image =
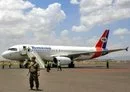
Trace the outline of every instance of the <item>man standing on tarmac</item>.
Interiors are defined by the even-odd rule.
[[[59,68],[61,72],[62,70],[61,66],[61,62],[62,61],[58,60],[57,65],[57,71],[59,71]]]
[[[47,61],[47,66],[46,64],[47,72],[51,71],[50,70],[50,63],[51,62]]]
[[[36,90],[38,90],[39,86],[39,83],[38,76],[40,76],[40,72],[38,71],[40,71],[39,64],[35,61],[36,57],[32,57],[31,60],[29,67],[29,71],[30,75],[29,80],[30,85],[30,89],[33,90],[34,84],[35,81]]]

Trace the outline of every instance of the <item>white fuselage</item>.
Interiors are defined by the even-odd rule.
[[[80,53],[91,52],[96,51],[95,47],[80,47],[66,46],[48,46],[44,45],[38,46],[40,45],[34,45],[34,49],[31,50],[35,50],[39,55],[40,56],[44,59],[50,60],[53,56],[66,56],[67,55]],[[89,59],[91,56],[92,55],[86,55],[86,59]]]
[[[96,48],[94,47],[84,47],[68,46],[58,46],[42,45],[17,45],[10,47],[8,50],[3,53],[2,52],[2,56],[8,59],[17,60],[25,60],[26,56],[21,55],[22,49],[23,51],[23,46],[27,46],[25,47],[30,48],[30,51],[34,51],[38,53],[41,58],[45,60],[52,60],[54,56],[64,56],[72,54],[82,53],[89,52],[95,52],[96,50]],[[93,55],[95,53],[91,53],[93,54],[83,55],[77,58],[79,60],[90,59]]]

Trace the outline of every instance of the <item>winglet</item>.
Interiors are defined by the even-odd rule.
[[[127,46],[125,50],[128,51],[129,46],[128,48]]]

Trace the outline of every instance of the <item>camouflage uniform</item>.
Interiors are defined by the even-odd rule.
[[[35,63],[35,58],[34,60],[32,59],[29,66],[29,71],[30,75],[29,80],[30,84],[30,88],[33,89],[34,83],[35,80],[36,89],[40,88],[39,87],[39,83],[38,76],[39,76],[38,72],[40,69],[39,70],[39,65],[36,61]]]

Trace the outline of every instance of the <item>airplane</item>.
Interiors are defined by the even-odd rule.
[[[50,60],[48,61],[52,61],[55,64],[57,64],[57,61],[60,61],[62,65],[67,65],[72,68],[75,66],[74,63],[75,59],[76,61],[81,60],[86,60],[95,58],[106,55],[112,52],[120,51],[124,50],[128,51],[128,47],[124,48],[112,49],[107,49],[106,47],[108,39],[109,31],[107,28],[103,33],[102,35],[94,47],[86,47],[70,46],[60,46],[44,45],[34,45],[26,44],[16,45],[9,48],[9,49],[2,53],[2,57],[6,58],[7,59],[13,60],[17,60],[22,62],[26,60],[24,59],[29,59],[33,56],[37,57],[36,58],[36,62],[38,62],[39,63],[41,68],[45,68],[45,61]]]

